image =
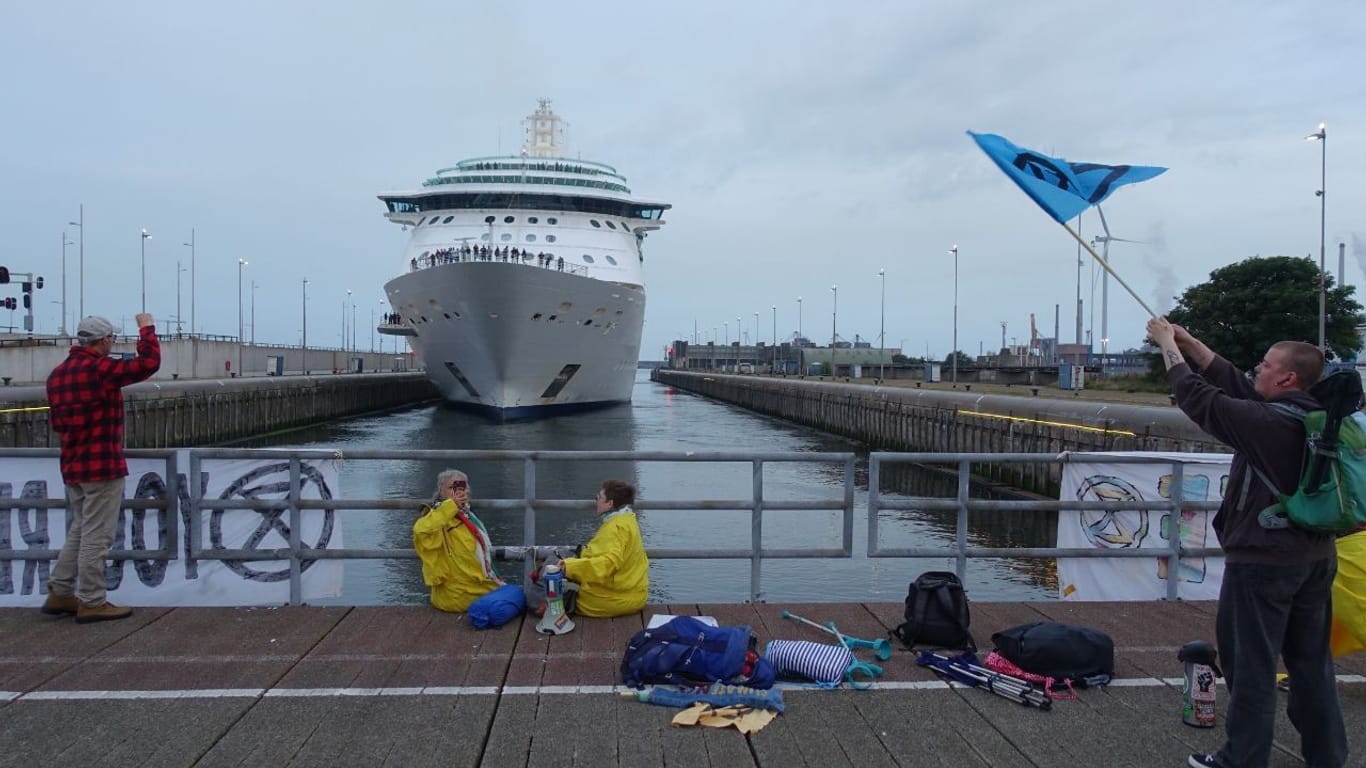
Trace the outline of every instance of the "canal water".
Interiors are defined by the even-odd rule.
[[[901,601],[911,580],[924,570],[953,570],[953,559],[866,559],[867,458],[863,445],[711,401],[648,380],[648,371],[639,371],[631,403],[594,412],[500,425],[443,404],[345,421],[249,443],[255,447],[325,448],[334,450],[381,449],[619,451],[857,452],[853,558],[764,560],[761,588],[765,602]],[[538,512],[537,541],[550,544],[584,543],[592,536],[597,524],[591,502],[602,480],[619,477],[636,485],[640,500],[750,499],[752,492],[751,464],[623,462],[544,462],[537,464],[537,499],[583,499],[583,510]],[[748,599],[750,582],[748,560],[654,560],[651,565],[651,603],[735,603]],[[749,510],[643,510],[639,516],[646,547],[744,548],[750,539]],[[430,498],[444,461],[341,461],[339,480],[341,498]],[[323,602],[343,605],[418,604],[428,600],[417,561],[346,561],[341,597]],[[967,587],[976,600],[1054,599],[1058,592],[1052,560],[973,559],[968,562]],[[521,499],[524,466],[519,462],[470,462],[457,467],[470,475],[472,506],[488,528],[494,545],[521,544],[523,511],[481,509],[480,499]],[[763,529],[764,547],[838,548],[842,522],[838,510],[766,510]],[[765,499],[840,499],[843,492],[843,467],[837,464],[783,463],[764,465]],[[970,526],[969,542],[985,546],[1055,546],[1057,515],[1023,512],[983,515]],[[347,548],[409,548],[416,510],[338,510]],[[954,512],[883,511],[878,534],[882,547],[948,546],[953,540]],[[883,496],[954,496],[956,485],[951,476],[905,469],[884,475]],[[520,563],[499,563],[500,573],[519,580]]]

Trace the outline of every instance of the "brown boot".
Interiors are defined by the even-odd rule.
[[[121,607],[109,602],[96,606],[89,606],[85,604],[80,604],[76,613],[76,623],[88,623],[121,619],[126,618],[132,615],[132,609],[128,607]]]
[[[50,590],[47,597],[40,610],[44,614],[57,616],[74,615],[78,613],[79,601],[74,595],[60,595]]]

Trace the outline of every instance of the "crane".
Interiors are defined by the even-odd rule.
[[[1038,333],[1036,323],[1035,314],[1031,312],[1029,316],[1030,322],[1030,341],[1028,354],[1032,356],[1041,354],[1038,341]]]

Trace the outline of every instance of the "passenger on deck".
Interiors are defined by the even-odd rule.
[[[596,617],[620,616],[638,612],[645,606],[648,593],[648,561],[636,515],[630,505],[635,501],[635,489],[631,484],[618,480],[610,480],[603,483],[596,497],[600,526],[596,534],[577,556],[563,560],[565,578],[579,585],[575,612],[583,616]]]
[[[492,568],[490,541],[486,529],[470,509],[468,477],[461,471],[449,469],[440,473],[433,506],[425,508],[425,513],[413,524],[413,545],[421,561],[424,583],[431,589],[431,604],[440,611],[463,612],[478,598],[504,584]]]

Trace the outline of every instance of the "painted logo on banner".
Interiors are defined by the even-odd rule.
[[[178,454],[179,541],[170,542],[172,510],[120,508],[112,549],[152,552],[169,548],[178,552],[175,560],[151,557],[107,561],[105,573],[111,601],[136,606],[216,606],[280,604],[289,601],[289,562],[280,560],[198,560],[191,557],[188,451]],[[61,548],[69,522],[65,508],[42,509],[23,503],[33,499],[65,498],[57,459],[7,459],[0,467],[0,554]],[[202,499],[277,500],[289,497],[289,461],[276,459],[203,460],[197,481]],[[199,512],[201,543],[203,549],[237,549],[271,551],[288,548],[291,534],[288,510],[222,509]],[[0,606],[40,606],[55,560],[0,559]],[[152,459],[129,459],[124,498],[132,500],[166,500],[170,494],[165,462]],[[342,532],[333,508],[301,510],[300,546],[312,549],[342,548]],[[304,560],[301,564],[304,600],[340,596],[343,564],[336,560]],[[301,498],[320,500],[336,498],[337,462],[325,460],[300,462]]]

